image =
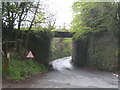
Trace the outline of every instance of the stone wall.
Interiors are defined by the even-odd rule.
[[[82,66],[86,63],[87,59],[87,47],[86,49],[87,45],[87,41],[85,40],[73,40],[72,47],[73,45],[72,52],[72,58],[73,62],[74,62],[80,65],[81,66]]]
[[[96,34],[91,34],[88,36],[90,37],[84,40],[82,40],[74,41],[73,44],[74,48],[73,49],[73,61],[80,65],[91,66],[89,67],[94,67],[100,70],[112,71],[116,71],[118,66],[118,40],[113,33],[106,31],[108,32],[104,32]]]

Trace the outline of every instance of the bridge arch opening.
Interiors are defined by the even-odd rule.
[[[72,56],[72,46],[73,48],[72,43],[72,39],[73,33],[69,32],[61,32],[55,31],[54,34],[54,36],[52,40],[51,41],[51,60],[55,60],[56,59],[65,57],[70,56]]]

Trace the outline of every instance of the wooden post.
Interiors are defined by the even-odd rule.
[[[6,72],[7,68],[7,56],[5,54],[4,56],[3,59],[4,57],[4,62],[3,71]]]
[[[8,44],[6,39],[5,44],[6,48],[4,49],[6,49],[4,54],[3,57],[4,62],[3,71],[6,72],[7,68],[7,62],[8,64],[7,55],[7,44]]]

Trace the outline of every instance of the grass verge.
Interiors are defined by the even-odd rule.
[[[25,59],[20,59],[18,55],[16,54],[18,53],[12,52],[11,55],[10,59],[8,61],[10,62],[7,64],[7,68],[6,72],[3,72],[3,77],[7,78],[8,79],[17,80],[27,78],[31,76],[32,75],[34,75],[40,72],[47,72],[48,71],[48,67],[43,64],[38,63],[38,62],[33,59],[27,59],[23,58]]]

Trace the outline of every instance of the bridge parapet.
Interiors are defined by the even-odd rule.
[[[64,32],[54,31],[55,35],[54,33],[54,37],[55,37],[58,38],[56,37],[61,38],[72,38],[72,36],[73,36],[75,32]]]

